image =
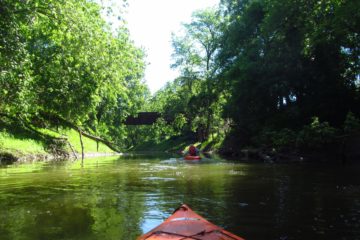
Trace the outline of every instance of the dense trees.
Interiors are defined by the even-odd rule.
[[[1,39],[0,80],[0,113],[6,114],[32,122],[47,124],[59,124],[55,120],[59,118],[77,125],[84,129],[120,143],[125,134],[121,121],[129,114],[137,111],[144,100],[144,94],[147,90],[145,86],[141,81],[144,69],[143,52],[135,47],[129,38],[127,29],[122,25],[114,31],[110,26],[101,16],[101,6],[91,1],[83,0],[79,1],[67,0],[57,1],[47,0],[25,1],[17,1],[3,0],[0,6],[1,15],[0,28]]]
[[[359,28],[353,28],[360,23],[359,13],[349,14],[355,9],[359,7],[358,1],[302,1],[274,0],[272,1],[251,1],[245,2],[223,1],[225,6],[224,14],[230,18],[229,28],[224,34],[224,45],[221,56],[226,69],[223,73],[226,80],[233,83],[231,89],[232,93],[226,112],[236,122],[237,127],[254,135],[267,128],[279,129],[287,127],[297,129],[310,122],[311,117],[318,116],[321,121],[326,121],[335,126],[340,127],[349,111],[359,113],[359,52]]]
[[[304,142],[304,136],[314,136],[310,131],[325,133],[327,137],[345,132],[358,131],[358,120],[360,113],[360,4],[357,0],[322,0],[318,1],[292,0],[222,0],[218,8],[205,9],[194,12],[192,21],[183,25],[183,31],[173,35],[173,67],[179,69],[180,75],[151,98],[146,87],[141,81],[144,69],[143,52],[135,47],[129,39],[128,32],[123,23],[115,32],[101,17],[101,7],[92,1],[52,0],[18,1],[2,0],[0,7],[0,114],[45,126],[58,124],[59,118],[124,146],[128,146],[151,140],[157,142],[176,136],[185,136],[202,141],[207,140],[221,139],[232,130],[232,135],[245,144],[261,144],[272,138],[271,143],[276,145],[280,142]],[[152,127],[126,127],[121,123],[127,115],[135,113],[140,110],[163,112],[163,118]],[[287,141],[276,141],[280,138]]]
[[[174,63],[172,67],[179,69],[180,75],[174,82],[168,85],[153,98],[156,99],[166,99],[164,105],[160,108],[165,114],[173,119],[183,119],[181,127],[183,128],[183,133],[188,134],[195,133],[197,138],[202,141],[208,139],[209,135],[216,130],[214,129],[222,119],[218,117],[219,107],[222,103],[220,99],[222,95],[222,90],[219,82],[216,76],[220,68],[216,60],[217,55],[220,47],[220,39],[222,31],[224,27],[224,22],[219,13],[214,9],[206,9],[192,13],[192,22],[188,24],[183,25],[184,31],[173,36],[173,44],[174,50],[173,57]],[[179,123],[176,127],[179,128]],[[153,102],[158,103],[158,101]]]
[[[173,37],[175,67],[179,68],[181,74],[177,80],[156,94],[155,98],[167,99],[161,110],[168,113],[181,113],[187,118],[183,134],[190,131],[198,132],[198,140],[203,140],[219,130],[231,126],[237,140],[245,144],[258,144],[266,142],[264,136],[271,135],[273,145],[280,138],[286,142],[304,142],[303,136],[308,136],[311,129],[315,132],[323,131],[328,138],[337,134],[333,127],[343,130],[344,122],[349,112],[356,120],[360,113],[360,43],[359,34],[360,28],[359,1],[349,0],[342,1],[336,0],[308,1],[282,0],[250,0],[244,1],[222,0],[218,9],[209,9],[194,13],[192,22],[184,25],[184,35],[178,34]]]

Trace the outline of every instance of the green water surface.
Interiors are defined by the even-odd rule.
[[[360,167],[322,164],[248,164],[209,158],[193,164],[167,155],[136,155],[90,159],[86,159],[82,167],[80,162],[37,163],[5,166],[0,167],[0,240],[15,239],[106,239],[131,240],[155,227],[165,219],[182,203],[187,203],[192,209],[212,222],[232,232],[249,240],[277,239],[281,240],[296,239],[360,239]]]

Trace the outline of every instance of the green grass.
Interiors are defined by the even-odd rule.
[[[81,152],[81,148],[80,137],[78,132],[74,130],[66,130],[68,131],[64,131],[63,134],[66,135],[69,141],[74,148],[76,152]],[[93,153],[97,152],[97,145],[96,141],[93,140],[83,136],[82,139],[84,146],[84,151],[88,153]],[[99,142],[99,147],[98,152],[105,153],[107,153],[114,152],[104,144]]]
[[[27,130],[12,124],[7,125],[2,125],[0,128],[0,152],[5,152],[12,153],[16,155],[29,154],[46,154],[45,147],[46,149],[46,141],[43,136],[37,135]],[[36,130],[47,136],[56,137],[62,137],[67,138],[71,145],[73,146],[74,150],[80,153],[81,151],[81,146],[79,133],[75,130],[63,129],[58,132],[47,129],[41,129],[37,128]],[[97,143],[93,140],[83,136],[82,141],[83,139],[84,149],[85,153],[112,153],[113,151],[105,145],[99,142],[99,147],[97,150]]]
[[[29,153],[45,153],[44,146],[42,142],[34,139],[28,138],[18,138],[11,134],[3,130],[3,131],[0,132],[0,151],[13,152],[17,152],[26,154]]]
[[[40,132],[47,135],[54,137],[63,137],[67,138],[70,143],[74,148],[76,152],[81,152],[81,148],[80,137],[78,132],[72,129],[63,129],[58,131],[58,132],[50,130],[51,129],[36,129]],[[85,152],[89,152],[94,153],[92,152],[97,152],[97,142],[84,136],[82,138]],[[98,152],[106,153],[107,152],[114,152],[104,144],[100,142],[99,143],[99,147]]]

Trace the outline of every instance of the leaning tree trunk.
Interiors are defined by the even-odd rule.
[[[82,163],[83,165],[84,155],[84,148],[82,138],[82,132],[80,128],[78,130],[80,138],[81,147],[82,151]]]

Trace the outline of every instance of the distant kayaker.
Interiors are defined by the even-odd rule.
[[[200,150],[196,147],[194,145],[190,145],[188,149],[189,150],[184,153],[186,155],[195,156],[199,156],[200,154]]]

